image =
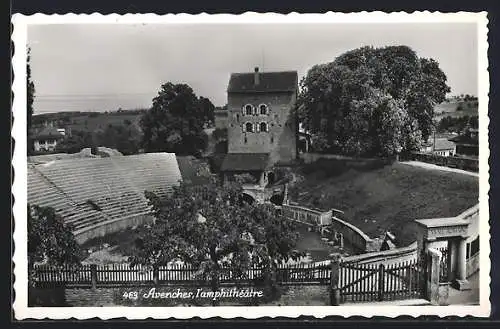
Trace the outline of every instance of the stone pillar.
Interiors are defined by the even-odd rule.
[[[259,183],[259,184],[261,187],[265,187],[266,185],[266,175],[265,171],[263,171],[260,176]]]
[[[453,282],[456,278],[457,259],[458,245],[458,240],[454,239],[450,239],[448,242],[448,257],[447,261],[448,269],[448,280],[449,282]]]
[[[456,274],[455,287],[460,290],[471,290],[470,285],[467,280],[466,271],[466,238],[461,238],[458,242],[458,249],[456,254],[457,256],[456,260],[457,264],[456,269]]]
[[[441,252],[430,247],[427,251],[427,276],[426,280],[427,286],[427,298],[431,303],[433,305],[446,305],[448,297],[448,284],[441,285],[439,281],[440,269],[440,260],[442,256]]]

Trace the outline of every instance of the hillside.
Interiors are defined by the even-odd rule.
[[[437,105],[434,110],[435,114],[437,120],[447,116],[455,117],[470,116],[474,116],[478,115],[478,105],[477,101],[451,101],[449,102],[445,102]],[[459,108],[459,110],[456,109]]]
[[[54,126],[69,129],[72,131],[83,131],[92,132],[98,129],[104,129],[110,124],[115,126],[131,124],[138,128],[140,118],[143,112],[142,110],[132,110],[128,111],[104,112],[63,112],[46,114],[34,115],[32,119],[33,121],[33,127],[37,127],[41,126],[46,122],[52,122]]]
[[[441,171],[433,171],[413,167],[399,163],[385,164],[378,162],[361,162],[341,160],[321,160],[315,163],[301,167],[296,173],[303,178],[289,190],[292,199],[306,205],[327,208],[335,208],[345,211],[345,218],[372,237],[376,237],[389,230],[396,235],[398,245],[403,246],[415,242],[414,219],[455,216],[478,202],[479,184],[476,177]]]

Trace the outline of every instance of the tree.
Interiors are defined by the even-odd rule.
[[[157,97],[154,98],[152,108],[143,115],[140,122],[143,133],[142,145],[146,152],[173,152],[177,154],[190,155],[199,155],[207,146],[208,137],[203,129],[210,112],[211,104],[206,98],[198,99],[191,88],[185,84],[174,84],[170,82],[162,85]]]
[[[223,266],[230,266],[234,279],[246,276],[245,270],[255,265],[262,266],[265,270],[268,286],[275,289],[273,275],[279,262],[300,256],[292,251],[298,238],[293,222],[285,220],[275,215],[272,209],[264,205],[249,205],[241,200],[242,187],[234,182],[223,187],[213,180],[209,184],[198,187],[182,183],[179,187],[174,189],[173,195],[169,198],[161,199],[151,193],[145,192],[154,210],[156,220],[152,228],[142,230],[140,239],[136,241],[137,250],[130,260],[132,265],[141,264],[154,267],[165,265],[174,260],[180,260],[195,267],[200,278],[210,282],[212,290],[216,291],[219,287],[219,274]]]
[[[120,152],[125,155],[137,154],[139,149],[140,139],[141,138],[140,133],[134,126],[130,125],[122,126],[124,125],[113,125],[109,124],[104,130],[100,130],[95,133],[94,139],[96,145],[103,146],[111,148],[116,149]]]
[[[214,120],[214,115],[215,107],[211,101],[207,98],[200,96],[199,99],[200,104],[203,115],[204,123],[206,126],[210,126],[213,124]]]
[[[92,134],[90,132],[82,131],[74,131],[71,135],[67,136],[61,141],[57,143],[55,150],[56,152],[65,153],[76,153],[80,152],[84,148],[95,148],[96,146],[94,142]],[[91,153],[95,154],[94,152]]]
[[[382,48],[364,47],[347,52],[343,54],[330,63],[313,66],[301,82],[301,90],[297,103],[297,114],[304,127],[313,134],[313,142],[316,149],[344,154],[370,156],[375,155],[386,156],[418,149],[421,140],[426,140],[432,131],[432,120],[434,116],[434,105],[443,101],[449,88],[446,84],[446,77],[435,61],[431,59],[419,58],[413,50],[405,46],[393,46]]]
[[[26,76],[27,80],[27,140],[28,144],[27,147],[28,155],[33,153],[33,145],[31,135],[32,120],[33,112],[33,106],[35,91],[35,87],[31,77],[30,56],[31,49],[28,47],[27,62],[27,72]]]
[[[35,263],[44,261],[51,265],[61,266],[62,265],[80,265],[81,251],[71,231],[71,227],[66,227],[61,217],[57,216],[54,209],[50,207],[41,207],[36,205],[30,206],[29,203],[27,208],[28,218],[28,252],[29,282],[33,285],[34,265]]]

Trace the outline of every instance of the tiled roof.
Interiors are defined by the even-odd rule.
[[[455,143],[444,138],[439,138],[435,140],[434,150],[447,150],[454,149],[455,147]]]
[[[230,153],[225,156],[221,166],[221,171],[259,171],[267,169],[269,165],[269,153]]]
[[[65,136],[59,132],[56,128],[52,127],[48,126],[50,127],[46,127],[40,131],[36,134],[35,134],[34,138],[38,139],[47,138],[62,138]]]
[[[297,90],[298,80],[298,76],[296,71],[284,71],[280,72],[259,72],[259,82],[256,86],[254,79],[255,73],[233,73],[231,75],[227,91],[230,93],[263,92],[294,92]]]

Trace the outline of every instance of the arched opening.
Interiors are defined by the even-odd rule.
[[[266,122],[262,122],[260,123],[260,127],[259,127],[261,132],[266,132],[268,131],[267,124]]]
[[[276,205],[281,206],[283,203],[284,195],[281,193],[277,194],[271,195],[270,202]]]
[[[275,176],[274,172],[271,172],[267,173],[267,179],[268,185],[271,185],[275,183]]]
[[[255,201],[255,199],[250,195],[246,193],[242,193],[240,199],[242,203],[246,203],[250,205],[254,203]]]
[[[249,122],[248,122],[245,124],[245,128],[246,132],[253,132],[253,124]]]

